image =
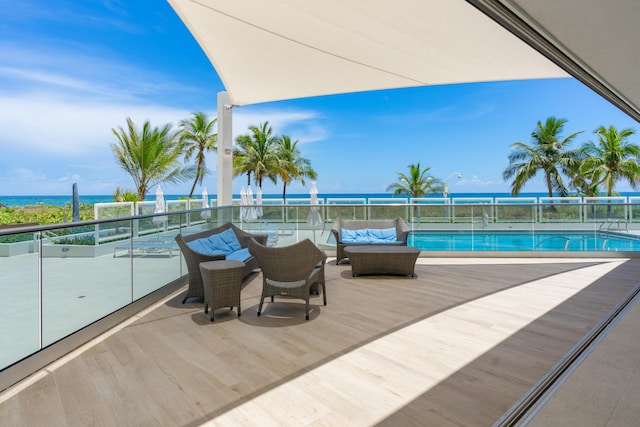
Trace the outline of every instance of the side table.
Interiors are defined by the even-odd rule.
[[[204,298],[204,313],[208,313],[209,305],[211,309],[211,321],[214,322],[214,313],[215,309],[225,307],[237,307],[237,316],[241,317],[240,296],[245,266],[243,262],[235,260],[219,260],[200,263],[199,267],[203,278]]]

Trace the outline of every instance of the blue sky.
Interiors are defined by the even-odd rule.
[[[225,88],[196,42],[165,0],[105,1],[49,0],[0,0],[0,149],[0,195],[69,195],[73,181],[77,181],[81,194],[112,194],[116,187],[133,189],[131,178],[116,165],[109,144],[117,141],[111,130],[124,125],[128,116],[140,125],[147,119],[155,126],[178,122],[195,110],[216,116],[216,94]],[[276,134],[286,134],[299,141],[299,147],[317,172],[319,193],[380,193],[415,161],[430,167],[434,177],[448,180],[451,193],[510,192],[510,185],[501,179],[513,141],[527,142],[537,122],[551,116],[568,119],[564,135],[582,130],[575,144],[594,139],[592,131],[600,125],[639,129],[636,122],[572,78],[536,81],[500,82],[416,88],[330,96],[234,108],[234,137],[247,132],[247,126],[268,120]],[[204,182],[210,194],[216,193],[215,154],[207,155],[211,172]],[[166,194],[188,194],[190,183],[163,187]],[[541,175],[524,187],[525,192],[545,191]],[[307,193],[310,187],[295,183],[286,189],[288,193]],[[282,193],[281,185],[264,184],[264,193]],[[246,176],[234,179],[234,194],[246,183]],[[617,191],[630,191],[628,186],[620,183]],[[459,171],[463,178],[449,177]],[[634,135],[632,142],[640,143],[639,137]]]

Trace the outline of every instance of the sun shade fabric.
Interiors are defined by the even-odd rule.
[[[565,72],[463,0],[410,0],[399,3],[386,0],[362,0],[358,1],[326,0],[295,1],[291,0],[243,0],[233,1],[211,0],[168,0],[198,42],[218,73],[234,106],[297,98],[383,89],[470,82],[566,77]]]

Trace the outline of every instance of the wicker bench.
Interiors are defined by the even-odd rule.
[[[372,245],[383,245],[388,246],[393,245],[402,246],[406,246],[408,237],[410,230],[402,218],[398,217],[390,220],[348,220],[337,217],[334,221],[331,231],[336,241],[336,261],[338,264],[347,256],[344,252],[344,248],[347,246],[363,245],[367,246]],[[351,241],[343,241],[343,230],[382,229],[390,228],[392,227],[396,229],[396,242],[374,243],[358,243]]]
[[[381,275],[409,275],[415,278],[415,263],[421,251],[415,247],[407,246],[364,245],[362,246],[346,246],[344,249],[345,254],[349,259],[351,264],[353,276],[372,274]]]

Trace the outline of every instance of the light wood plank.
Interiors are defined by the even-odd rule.
[[[490,425],[501,415],[638,282],[640,261],[608,260],[420,259],[416,269],[419,278],[376,276],[351,277],[350,266],[327,264],[328,306],[322,306],[322,297],[312,297],[311,321],[305,321],[303,304],[294,300],[267,302],[261,318],[256,316],[262,276],[255,274],[245,283],[242,293],[242,317],[224,310],[216,311],[216,321],[211,323],[199,303],[180,304],[181,294],[63,365],[39,381],[0,403],[0,420],[7,425],[42,425],[53,419],[63,419],[62,424],[143,425],[195,425],[208,422],[217,425],[306,425]]]

